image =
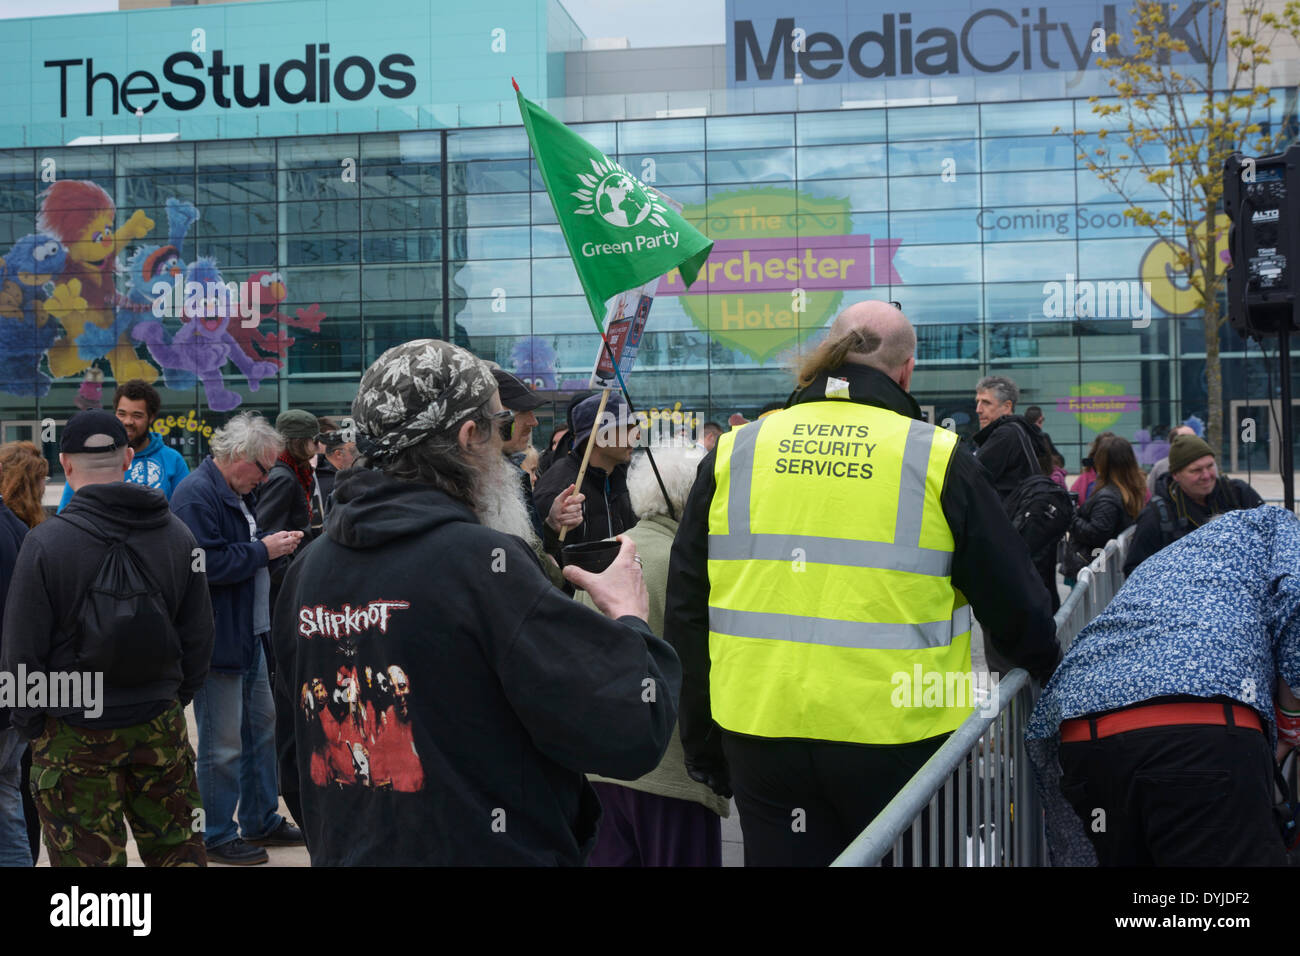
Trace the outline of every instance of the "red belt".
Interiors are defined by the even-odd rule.
[[[1263,724],[1256,711],[1242,704],[1202,703],[1172,703],[1137,706],[1098,718],[1077,718],[1064,721],[1060,726],[1060,738],[1063,743],[1095,740],[1139,729],[1181,725],[1209,725],[1246,727],[1263,732]]]

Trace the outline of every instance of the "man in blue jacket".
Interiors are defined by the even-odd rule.
[[[190,528],[202,553],[213,607],[215,638],[210,673],[194,700],[198,729],[198,781],[205,811],[205,839],[209,861],[242,865],[268,862],[264,846],[302,845],[302,832],[279,814],[274,741],[274,714],[262,638],[270,629],[268,562],[294,552],[303,535],[299,530],[263,535],[258,532],[251,492],[265,480],[282,446],[282,439],[269,423],[252,413],[242,413],[211,436],[209,457],[177,487],[171,503],[174,513]],[[239,827],[233,820],[238,803]],[[245,742],[250,742],[251,752],[243,753]]]
[[[152,431],[152,425],[159,415],[161,404],[159,393],[141,379],[132,379],[118,386],[114,398],[114,408],[116,416],[125,428],[134,457],[124,479],[127,482],[161,490],[169,501],[178,485],[190,472],[180,453],[164,444],[160,436]],[[71,484],[66,484],[57,511],[62,512],[74,494]]]

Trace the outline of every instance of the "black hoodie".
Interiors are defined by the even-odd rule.
[[[600,808],[583,772],[632,780],[656,767],[674,731],[680,667],[672,649],[634,616],[612,621],[568,599],[551,584],[522,540],[485,528],[466,505],[429,486],[397,481],[371,470],[353,469],[339,473],[324,535],[289,567],[273,620],[273,639],[280,668],[275,693],[282,780],[296,775],[301,788],[304,830],[313,865],[580,865],[592,847]]]
[[[205,573],[194,570],[196,543],[188,527],[170,512],[166,497],[158,490],[122,481],[84,486],[75,493],[63,513],[115,534],[127,533],[126,541],[159,589],[181,641],[174,660],[148,663],[163,674],[159,679],[126,689],[104,684],[104,712],[98,719],[82,717],[82,711],[18,708],[12,710],[13,723],[29,738],[40,732],[46,712],[86,726],[117,727],[143,722],[163,711],[174,700],[187,705],[206,678],[213,649],[213,616]],[[4,610],[4,645],[0,657],[0,670],[13,674],[22,664],[28,672],[77,672],[72,615],[97,574],[110,545],[59,516],[39,524],[26,535],[17,561]]]

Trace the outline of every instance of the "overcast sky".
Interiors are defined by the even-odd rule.
[[[720,44],[725,42],[725,0],[621,0],[561,0],[582,31],[591,38],[627,37],[633,47],[674,46],[700,44]],[[12,18],[109,11],[117,10],[117,0],[0,0],[0,18]]]

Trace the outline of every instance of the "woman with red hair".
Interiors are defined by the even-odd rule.
[[[35,445],[26,441],[8,443],[0,447],[0,618],[3,614],[4,599],[17,554],[27,530],[46,518],[41,502],[49,466]],[[31,754],[26,741],[9,723],[7,712],[0,708],[0,866],[31,866],[39,855],[40,833],[39,817],[30,791]]]

